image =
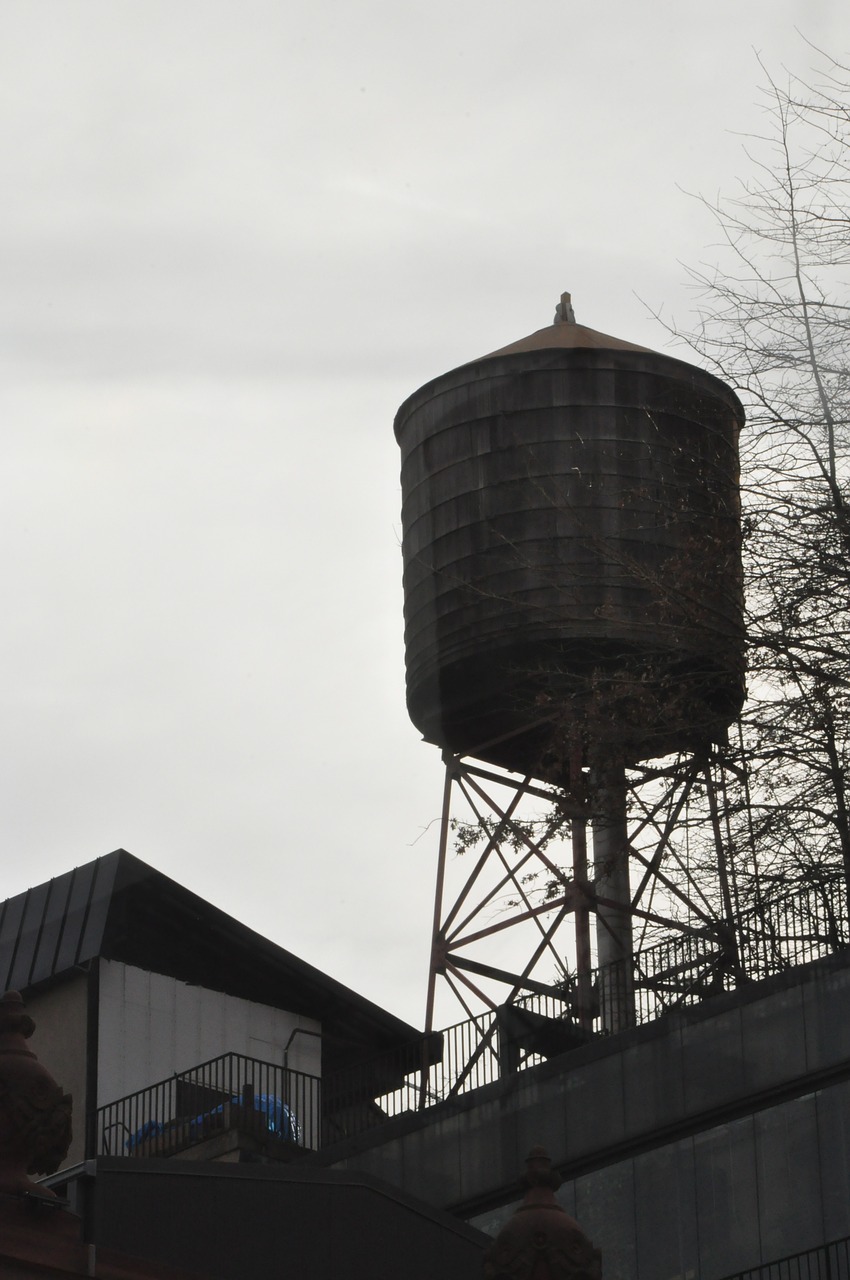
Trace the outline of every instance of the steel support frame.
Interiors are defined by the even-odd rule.
[[[683,756],[659,769],[645,767],[630,774],[629,805],[612,819],[600,813],[600,794],[610,795],[620,785],[610,772],[598,783],[582,764],[580,751],[573,759],[564,788],[501,771],[472,757],[444,753],[445,775],[426,1009],[426,1032],[433,1031],[438,980],[443,979],[469,1019],[482,1006],[493,1011],[535,996],[550,996],[561,1003],[563,1011],[583,1032],[620,1030],[636,1021],[635,986],[652,990],[658,1002],[672,1004],[688,996],[687,980],[671,985],[641,970],[641,953],[648,930],[698,939],[708,958],[693,983],[713,969],[742,978],[735,937],[732,884],[734,877],[722,836],[716,770],[705,754]],[[713,846],[720,904],[710,901],[675,847],[675,835],[696,786],[705,802],[705,834]],[[473,864],[450,895],[446,888],[457,796],[461,796],[482,828],[483,849],[468,854]],[[496,937],[533,924],[535,936],[518,968],[506,969],[478,956],[477,949]],[[552,817],[537,836],[516,815],[529,796],[548,805]],[[569,861],[555,862],[545,848],[554,826],[569,849]],[[527,877],[537,871],[560,889],[548,898],[528,888]],[[576,960],[572,972],[565,967],[566,941]],[[594,840],[593,868],[588,857],[588,828]],[[592,934],[595,921],[597,965],[594,973]],[[549,980],[540,980],[544,960]],[[508,834],[513,847],[502,847]]]

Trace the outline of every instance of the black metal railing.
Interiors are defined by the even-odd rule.
[[[591,1027],[584,1031],[577,1025],[577,990],[567,982],[561,995],[529,995],[508,1008],[489,1010],[442,1031],[442,1051],[438,1058],[422,1044],[418,1065],[411,1047],[344,1071],[326,1081],[324,1141],[354,1136],[400,1114],[421,1110],[492,1083],[605,1033],[603,995],[612,978],[593,970],[589,982],[595,998]],[[739,920],[735,938],[721,930],[681,934],[644,949],[634,957],[631,979],[635,1026],[648,1023],[675,1009],[698,1004],[745,981],[758,980],[850,947],[844,885],[813,885],[749,911]],[[383,1091],[371,1086],[387,1082]]]
[[[324,1115],[323,1134],[325,1144],[357,1135],[401,1114],[423,1110],[456,1094],[479,1088],[500,1078],[497,1041],[494,1035],[495,1015],[488,1010],[477,1018],[463,1021],[439,1033],[424,1037],[418,1045],[379,1055],[325,1077],[323,1081]]]
[[[272,1153],[284,1158],[299,1149],[316,1149],[320,1144],[321,1106],[321,1082],[317,1077],[230,1052],[179,1073],[100,1108],[97,1114],[97,1151],[101,1154],[135,1156],[170,1156],[236,1128]]]
[[[788,1256],[782,1259],[724,1277],[724,1280],[850,1280],[850,1238],[843,1238],[804,1252]]]
[[[741,913],[733,929],[680,934],[639,952],[634,958],[635,1020],[639,1024],[651,1021],[674,1008],[697,1003],[724,990],[730,990],[747,981],[759,981],[796,966],[839,952],[850,946],[845,885],[841,882],[807,886]]]
[[[781,896],[745,914],[739,924],[740,942],[744,967],[748,977],[756,980],[844,949],[849,945],[846,887],[842,878],[831,883],[807,886],[791,894]]]
[[[393,1054],[387,1054],[324,1078],[325,1116],[323,1130],[325,1142],[353,1137],[396,1116],[421,1110],[468,1093],[587,1041],[589,1035],[575,1027],[564,999],[535,995],[514,1005],[487,1011],[423,1039],[418,1056],[409,1046]],[[379,1093],[373,1086],[380,1078],[387,1086]],[[412,1060],[419,1056],[419,1065],[412,1067]]]
[[[737,921],[735,935],[724,929],[684,932],[642,950],[633,957],[632,972],[592,972],[589,983],[595,1005],[579,1026],[577,984],[568,982],[550,995],[532,995],[499,1009],[490,1009],[444,1030],[321,1079],[229,1053],[104,1107],[98,1113],[97,1150],[114,1154],[169,1154],[193,1145],[225,1126],[250,1123],[284,1154],[287,1144],[313,1150],[363,1133],[399,1115],[419,1111],[493,1083],[607,1032],[605,999],[623,1000],[623,992],[611,992],[612,982],[626,982],[635,1026],[652,1021],[676,1009],[698,1004],[713,995],[850,947],[844,885],[813,885],[750,910]]]

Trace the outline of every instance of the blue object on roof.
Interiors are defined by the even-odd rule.
[[[163,1133],[165,1127],[162,1122],[154,1120],[148,1120],[133,1134],[125,1141],[125,1148],[130,1152],[137,1146],[152,1137],[157,1136]]]
[[[256,1094],[253,1099],[253,1109],[267,1116],[267,1131],[282,1140],[302,1145],[302,1130],[294,1113],[281,1098],[270,1094]],[[172,1123],[181,1123],[177,1120],[166,1124],[157,1120],[148,1120],[125,1141],[125,1148],[130,1152],[147,1140],[165,1133]],[[203,1135],[203,1127],[210,1118],[223,1114],[225,1103],[221,1104],[190,1119],[188,1125],[190,1131],[197,1130],[198,1141]],[[234,1095],[229,1099],[230,1103],[241,1104],[242,1100],[239,1095]]]

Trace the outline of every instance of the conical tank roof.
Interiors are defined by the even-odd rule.
[[[487,359],[545,349],[578,349],[623,350],[647,353],[654,355],[660,354],[647,347],[629,342],[576,323],[569,293],[563,293],[557,307],[553,324],[483,356],[478,359]]]
[[[733,394],[711,374],[701,370],[672,355],[601,332],[577,323],[571,303],[571,294],[564,292],[557,306],[553,323],[500,348],[469,360],[422,385],[403,402],[396,414],[394,426],[396,437],[400,441],[400,431],[413,406],[430,397],[435,388],[463,378],[473,369],[482,375],[489,361],[497,362],[504,358],[529,356],[548,351],[577,352],[594,352],[593,361],[605,360],[604,353],[625,353],[624,360],[630,365],[629,352],[638,358],[638,363],[643,363],[645,357],[685,372],[689,377],[698,372],[701,379],[724,387],[726,396]],[[566,363],[573,365],[573,357],[567,357]]]

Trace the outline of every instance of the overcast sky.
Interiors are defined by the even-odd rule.
[[[436,844],[442,773],[437,749],[421,743],[404,706],[398,459],[391,423],[398,404],[425,380],[549,323],[560,292],[571,289],[579,322],[661,349],[667,338],[641,301],[684,319],[691,304],[682,264],[711,258],[712,224],[688,192],[730,191],[749,168],[741,135],[762,128],[757,52],[776,76],[819,63],[804,37],[839,58],[850,48],[846,0],[618,0],[590,5],[569,0],[300,0],[0,0],[0,665],[0,819],[4,897],[122,846],[414,1024],[423,1022]]]

